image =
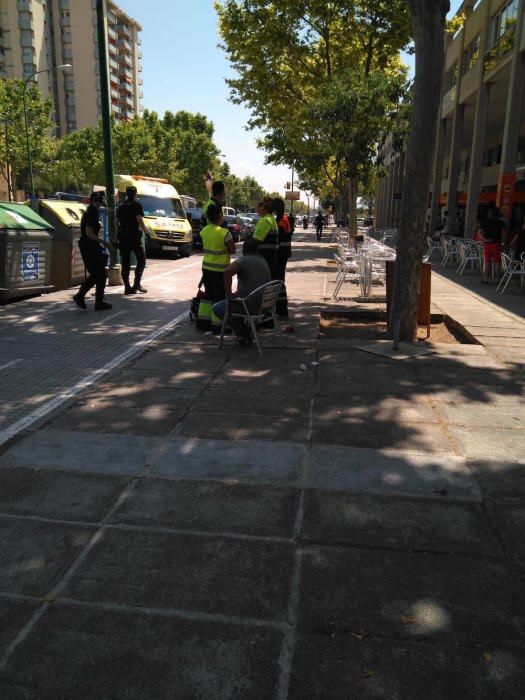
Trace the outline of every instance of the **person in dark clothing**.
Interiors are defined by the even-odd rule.
[[[81,285],[78,292],[74,295],[73,299],[79,308],[86,309],[85,296],[92,287],[96,286],[95,305],[95,311],[112,309],[112,305],[104,301],[104,294],[106,282],[106,269],[107,255],[104,250],[112,245],[98,237],[101,226],[99,218],[99,210],[104,196],[100,193],[96,192],[91,194],[89,204],[81,219],[81,233],[79,241],[80,252],[86,269],[89,275]]]
[[[119,225],[118,236],[119,247],[121,255],[121,275],[124,283],[126,295],[134,294],[138,292],[145,293],[148,291],[141,285],[141,280],[146,264],[145,252],[141,240],[141,230],[146,236],[148,231],[144,221],[144,211],[142,205],[137,200],[137,190],[135,186],[126,187],[126,200],[119,205],[117,212],[117,217]],[[133,287],[129,284],[131,252],[134,252],[137,262]]]
[[[484,246],[484,262],[482,278],[482,282],[487,284],[490,270],[491,263],[494,263],[497,278],[501,278],[501,256],[503,235],[506,231],[506,227],[503,221],[499,218],[497,210],[491,210],[487,219],[480,227],[480,236]]]
[[[279,316],[288,317],[288,303],[285,282],[286,266],[292,252],[292,234],[288,218],[285,213],[285,208],[284,201],[279,198],[274,198],[274,211],[278,229],[278,236],[279,246],[277,255],[277,259],[275,279],[281,280],[283,284],[276,307],[276,311]]]
[[[514,235],[510,243],[510,247],[514,260],[521,260],[524,253],[525,255],[525,221],[518,230],[516,230]]]
[[[213,204],[219,208],[220,212],[220,218],[219,225],[223,226],[223,205],[226,199],[226,192],[224,182],[217,180],[212,183],[210,199],[206,202],[203,208],[203,213],[201,219],[202,226],[204,227],[209,223],[207,217],[207,209]]]
[[[316,216],[314,221],[316,229],[316,241],[321,241],[324,224],[324,218],[322,215],[321,211],[319,211],[317,216]]]

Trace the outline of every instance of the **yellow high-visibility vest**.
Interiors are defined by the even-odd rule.
[[[204,256],[203,258],[202,269],[217,272],[222,272],[230,265],[230,254],[227,248],[225,239],[232,236],[229,231],[214,224],[209,224],[201,231],[200,235],[202,240]]]

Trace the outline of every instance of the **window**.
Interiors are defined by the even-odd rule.
[[[518,147],[517,162],[521,164],[525,162],[525,137],[521,137],[519,141]]]
[[[511,0],[503,6],[503,8],[494,16],[492,26],[492,45],[496,44],[503,35],[515,27],[517,19],[519,0]]]
[[[501,163],[502,151],[502,144],[501,144],[497,147],[496,154],[496,164],[500,164]]]
[[[489,167],[492,165],[493,161],[493,150],[491,149],[487,149],[484,154],[483,161],[483,166],[485,167]]]
[[[457,84],[458,72],[458,65],[456,62],[447,74],[446,78],[446,82],[447,90],[451,89]]]
[[[466,72],[472,68],[477,62],[479,58],[480,40],[480,35],[478,35],[465,51],[464,71]]]

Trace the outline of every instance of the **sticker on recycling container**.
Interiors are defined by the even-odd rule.
[[[34,281],[39,279],[39,249],[38,245],[32,244],[24,244],[22,252],[22,277],[24,281]]]

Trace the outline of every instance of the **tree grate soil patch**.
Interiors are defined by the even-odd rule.
[[[347,339],[384,340],[387,336],[387,330],[386,313],[379,311],[359,312],[360,313],[337,311],[322,311],[320,316],[319,337],[323,339]],[[461,328],[449,319],[438,314],[432,316],[431,331],[429,341],[442,344],[471,344],[472,340],[461,332]],[[418,332],[418,339],[421,343],[426,341],[426,327],[419,327]]]

